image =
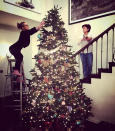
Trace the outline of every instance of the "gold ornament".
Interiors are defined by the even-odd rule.
[[[44,81],[45,83],[49,83],[49,81],[47,77],[44,77]]]
[[[62,105],[65,105],[65,101],[62,101]]]
[[[33,99],[31,104],[34,106],[36,105],[36,101],[34,100]]]

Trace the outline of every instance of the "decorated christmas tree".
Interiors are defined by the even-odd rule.
[[[26,103],[24,106],[23,113],[23,121],[27,126],[34,127],[45,127],[49,128],[53,126],[54,125],[58,125],[63,127],[67,127],[71,128],[78,127],[78,128],[83,126],[85,121],[88,117],[92,115],[91,112],[91,102],[90,98],[87,97],[83,91],[82,85],[79,80],[79,72],[77,71],[78,65],[78,64],[75,57],[72,57],[73,53],[71,50],[71,46],[67,45],[68,39],[67,32],[64,27],[64,23],[60,17],[59,13],[59,9],[58,7],[54,7],[54,8],[50,10],[44,19],[45,23],[44,27],[42,29],[40,34],[38,34],[38,41],[39,39],[40,43],[38,46],[38,54],[34,56],[36,61],[35,66],[35,68],[31,70],[31,73],[33,77],[31,81],[29,89],[31,89],[30,90],[27,96]]]

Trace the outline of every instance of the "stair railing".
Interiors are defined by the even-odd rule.
[[[88,53],[88,49],[90,45],[93,45],[93,62],[92,73],[94,74],[98,74],[98,68],[103,68],[107,69],[108,67],[108,62],[114,62],[115,52],[115,32],[114,34],[115,23],[112,25],[103,32],[96,37],[85,46],[74,54],[73,56],[72,54],[72,58],[75,57],[76,57],[77,61],[79,62],[79,66],[80,78],[84,78],[83,77],[81,66],[82,66],[80,58],[80,53],[83,52],[85,51],[83,50],[87,50]]]

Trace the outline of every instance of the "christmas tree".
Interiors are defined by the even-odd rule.
[[[77,127],[81,127],[83,126],[85,121],[88,117],[92,115],[91,112],[91,102],[90,98],[87,97],[83,91],[82,85],[79,80],[79,72],[77,71],[78,65],[76,61],[75,57],[72,57],[73,53],[71,50],[71,46],[67,45],[68,39],[67,32],[64,27],[64,23],[60,17],[59,13],[59,9],[58,7],[54,7],[54,8],[50,10],[44,19],[45,23],[44,27],[42,29],[40,34],[38,34],[38,38],[40,42],[41,43],[37,46],[39,47],[38,54],[34,56],[36,61],[35,68],[31,70],[31,73],[33,77],[30,84],[30,90],[28,96],[27,94],[26,104],[24,105],[23,116],[23,120],[25,124],[26,125],[32,127],[49,127],[49,129],[52,125],[56,124],[63,127],[71,127],[69,128]]]

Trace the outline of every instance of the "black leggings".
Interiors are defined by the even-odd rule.
[[[23,60],[23,54],[22,56],[21,51],[22,47],[20,47],[14,44],[13,46],[12,44],[9,48],[10,53],[14,56],[16,61],[15,65],[14,70],[18,70],[20,73],[20,66]]]

